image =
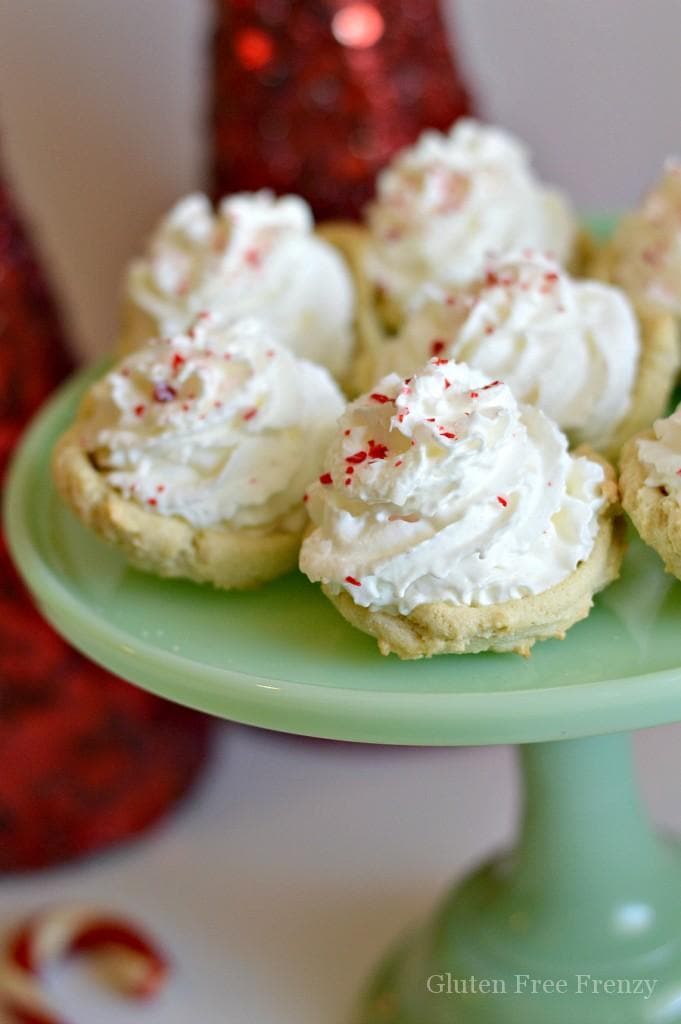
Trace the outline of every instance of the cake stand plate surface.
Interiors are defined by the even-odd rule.
[[[11,552],[45,615],[76,647],[117,674],[160,695],[226,718],[274,729],[340,739],[399,744],[466,744],[535,742],[629,729],[681,719],[681,584],[664,573],[657,555],[632,538],[620,581],[600,596],[590,617],[570,630],[565,640],[537,643],[529,660],[513,655],[442,656],[413,663],[379,655],[374,640],[349,626],[312,583],[296,572],[253,592],[225,592],[187,582],[162,580],[128,568],[120,555],[88,532],[62,504],[51,482],[49,464],[54,441],[73,417],[80,394],[102,367],[80,374],[46,406],[24,439],[14,463],[6,496],[6,525]]]
[[[49,464],[54,441],[72,418],[81,392],[101,367],[73,380],[40,414],[17,453],[6,492],[7,532],[12,555],[48,619],[75,645],[114,672],[158,694],[219,715],[268,728],[348,740],[411,744],[519,743],[527,793],[518,847],[475,872],[387,957],[357,1009],[359,1024],[681,1024],[681,864],[675,846],[654,835],[637,802],[627,730],[681,719],[681,585],[664,573],[658,557],[633,537],[619,581],[598,597],[590,618],[570,629],[566,640],[538,643],[530,660],[513,655],[440,656],[429,661],[405,662],[380,656],[372,639],[352,629],[313,586],[296,572],[253,593],[227,593],[187,583],[161,580],[129,569],[117,552],[98,542],[61,504],[50,481]]]

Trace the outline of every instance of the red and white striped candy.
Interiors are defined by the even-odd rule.
[[[109,950],[117,953],[117,966],[124,968],[118,980],[121,990],[131,998],[144,999],[155,996],[167,977],[169,966],[167,959],[142,932],[124,920],[85,908],[63,907],[40,912],[19,926],[9,938],[0,961],[0,1024],[67,1024],[52,1008],[43,989],[42,974],[46,968],[71,955]]]

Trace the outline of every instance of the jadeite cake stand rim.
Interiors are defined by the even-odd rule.
[[[10,553],[48,620],[78,648],[113,672],[161,696],[222,717],[272,729],[344,740],[417,745],[462,745],[539,742],[634,729],[681,719],[681,654],[669,632],[681,603],[681,585],[665,576],[656,556],[635,541],[629,556],[646,574],[640,614],[629,567],[614,602],[623,608],[599,609],[568,633],[568,640],[539,643],[529,662],[514,655],[441,656],[426,662],[404,662],[378,655],[373,641],[347,626],[318,591],[297,575],[267,586],[259,596],[223,593],[186,583],[158,580],[124,568],[121,557],[91,536],[59,502],[49,476],[49,454],[58,435],[72,417],[83,389],[103,370],[101,364],[77,375],[38,414],[15,454],[5,494],[5,517]],[[218,601],[224,601],[224,618],[215,619],[215,629],[224,632],[225,661],[202,659],[202,650],[191,650],[191,637],[180,651],[137,627],[151,608],[168,604],[168,633],[179,632],[190,610],[200,614],[202,602],[215,618]],[[286,634],[267,635],[296,602],[302,602],[301,615],[321,618],[310,625],[310,642],[318,644],[314,660],[295,648],[295,617]],[[93,594],[84,581],[98,572],[122,578],[110,591]],[[639,621],[655,599],[663,610],[642,628]],[[242,649],[249,629],[260,639],[258,654]],[[112,616],[130,603],[132,618],[122,627]],[[603,662],[594,679],[580,683],[579,672],[588,673],[599,656]],[[611,658],[621,657],[627,671],[610,675]],[[648,641],[653,670],[639,648]],[[328,633],[328,647],[320,648],[319,631]],[[662,616],[665,635],[654,635]],[[642,671],[628,672],[638,657]],[[317,671],[316,681],[305,681],[310,671]],[[605,631],[602,644],[594,630]]]

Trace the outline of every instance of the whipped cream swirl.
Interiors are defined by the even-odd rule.
[[[406,381],[393,374],[347,408],[319,479],[308,491],[308,510],[315,527],[302,544],[300,567],[312,580],[325,582],[337,593],[343,588],[358,605],[405,615],[422,603],[441,602],[464,605],[488,605],[543,592],[567,577],[591,553],[599,527],[598,512],[602,505],[603,467],[589,458],[570,456],[564,434],[538,409],[518,404],[507,386],[463,365],[438,357]]]
[[[198,528],[225,522],[236,528],[278,526],[295,530],[306,520],[302,500],[306,485],[320,472],[325,450],[345,403],[327,370],[298,358],[273,340],[267,328],[255,320],[245,320],[226,328],[211,328],[209,317],[202,317],[188,333],[152,342],[126,358],[90,390],[79,421],[81,443],[111,485],[126,498],[165,515],[178,515]]]
[[[644,309],[652,312],[665,311],[681,317],[681,158],[670,158],[666,161],[661,179],[647,195],[638,210],[622,218],[615,232],[612,243],[613,264],[611,272],[613,280],[627,291],[631,298]]]
[[[681,506],[681,404],[674,413],[669,417],[657,420],[654,424],[655,439],[639,439],[638,444],[639,457],[648,472],[645,484],[652,487],[661,487],[669,494],[674,496]]]
[[[587,442],[597,447],[608,445],[609,436],[630,410],[641,348],[638,324],[626,296],[618,289],[593,281],[573,280],[554,260],[528,252],[489,262],[483,279],[457,294],[431,288],[432,297],[407,319],[399,334],[384,345],[377,357],[376,378],[392,370],[406,377],[432,355],[442,354],[496,377],[502,377],[519,400],[536,404],[570,434],[575,443]]]
[[[367,275],[405,310],[416,300],[423,285],[430,282],[448,286],[462,286],[479,277],[489,256],[527,247],[552,251],[562,263],[569,257],[574,236],[574,218],[562,194],[545,188],[534,177],[524,148],[506,132],[466,119],[458,121],[446,136],[434,131],[426,131],[414,146],[403,151],[378,177],[377,198],[367,211],[371,239],[366,261]]]
[[[297,354],[326,366],[336,376],[346,373],[352,352],[353,338],[354,291],[351,277],[339,253],[313,233],[313,218],[307,203],[295,196],[275,197],[267,190],[251,194],[238,194],[221,201],[215,213],[207,197],[196,193],[180,201],[161,222],[150,241],[146,255],[131,264],[125,285],[126,299],[153,319],[159,336],[185,331],[200,311],[208,310],[227,323],[253,314],[277,330],[280,341]]]

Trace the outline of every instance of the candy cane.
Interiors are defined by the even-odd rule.
[[[42,990],[41,977],[46,967],[71,954],[92,953],[106,949],[117,950],[120,955],[120,964],[128,969],[119,978],[121,990],[131,998],[146,999],[155,996],[167,977],[169,966],[165,956],[135,927],[123,920],[82,908],[59,908],[38,913],[20,925],[7,942],[0,965],[0,1024],[67,1024],[52,1009]]]

